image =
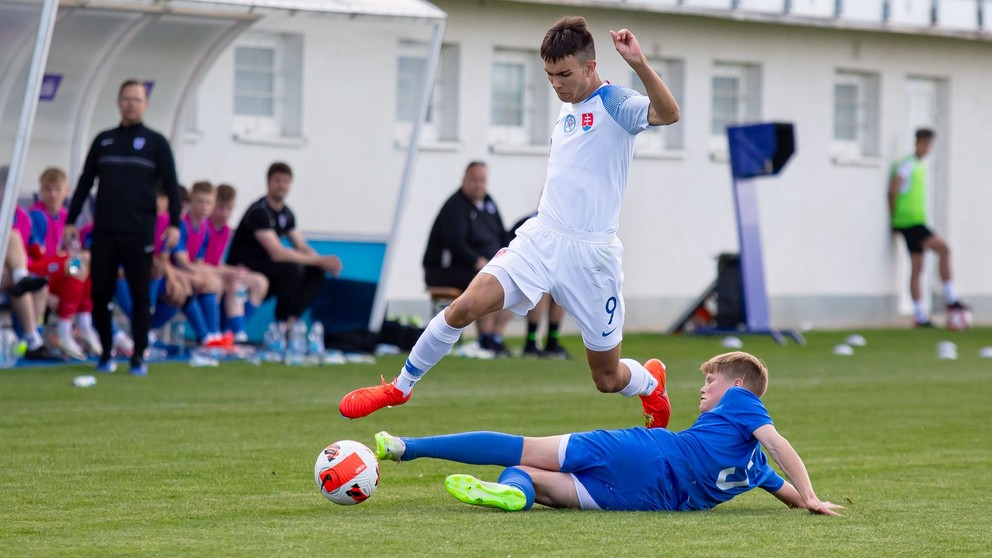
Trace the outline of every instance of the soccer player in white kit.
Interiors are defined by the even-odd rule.
[[[347,418],[361,418],[381,408],[407,402],[417,381],[447,353],[467,326],[479,317],[507,307],[524,316],[547,291],[576,321],[581,331],[591,372],[598,391],[641,398],[647,427],[666,427],[670,417],[664,365],[655,358],[644,363],[620,358],[624,309],[622,293],[622,245],[616,235],[621,205],[631,163],[635,136],[650,125],[669,125],[679,120],[679,106],[665,83],[650,66],[635,36],[628,30],[610,31],[616,50],[646,86],[647,96],[603,81],[597,74],[594,42],[583,17],[563,17],[547,33],[540,48],[548,79],[563,105],[552,135],[547,177],[537,216],[522,225],[510,245],[495,255],[460,297],[431,320],[413,348],[400,374],[391,383],[354,390],[342,399],[338,410]]]

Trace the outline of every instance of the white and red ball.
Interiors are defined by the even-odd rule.
[[[964,309],[950,309],[947,314],[947,329],[953,331],[963,331],[971,328],[972,324],[972,314],[970,310]]]
[[[375,454],[366,446],[356,441],[344,440],[333,443],[325,448],[317,457],[314,469],[315,481],[322,494],[331,502],[341,505],[354,505],[363,502],[372,496],[378,484],[380,472]]]

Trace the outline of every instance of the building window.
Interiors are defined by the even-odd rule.
[[[275,104],[277,96],[276,87],[276,78],[278,70],[276,63],[276,47],[242,46],[235,49],[235,114],[241,116],[272,118],[276,117]]]
[[[714,67],[711,83],[712,87],[711,145],[726,150],[726,128],[731,125],[760,120],[761,93],[760,86],[760,67],[752,64],[729,63],[717,62]]]
[[[492,73],[491,137],[493,144],[538,145],[547,143],[552,123],[549,120],[549,94],[545,88],[546,79],[542,63],[537,52],[497,49],[494,54]]]
[[[458,140],[458,91],[459,51],[457,45],[442,45],[437,67],[435,73],[435,80],[424,125],[421,130],[421,139],[430,142],[453,142]],[[404,141],[408,140],[418,114],[420,97],[422,93],[422,81],[429,54],[429,44],[424,42],[400,41],[397,62],[396,132],[398,140]]]
[[[234,130],[236,135],[247,137],[299,137],[302,132],[302,36],[252,33],[239,41],[234,50]]]
[[[645,154],[679,150],[683,149],[683,132],[680,122],[666,126],[652,127],[639,134],[636,139],[635,152]],[[684,61],[667,59],[665,60],[649,60],[652,67],[663,79],[684,112],[685,99],[683,93],[684,85]],[[646,95],[646,90],[636,72],[631,71],[631,88]]]
[[[874,157],[879,155],[879,78],[877,74],[842,71],[837,71],[835,79],[834,91],[833,155],[844,157]]]

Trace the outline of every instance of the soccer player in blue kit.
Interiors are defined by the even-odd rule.
[[[361,418],[384,407],[402,404],[409,400],[415,385],[451,348],[466,327],[481,316],[507,308],[523,316],[549,292],[580,327],[592,378],[600,392],[640,397],[646,426],[665,428],[670,407],[665,390],[664,366],[657,358],[642,363],[620,356],[625,307],[621,291],[623,246],[617,236],[621,202],[626,187],[636,135],[651,126],[672,124],[680,118],[679,106],[660,76],[652,69],[633,34],[628,30],[610,31],[615,48],[644,84],[647,95],[603,81],[598,75],[594,41],[583,17],[563,17],[548,30],[540,48],[548,81],[563,104],[552,133],[547,176],[536,217],[529,220],[517,230],[517,237],[483,267],[460,297],[432,319],[416,343],[399,375],[390,383],[358,389],[346,395],[338,405],[342,417]]]
[[[421,438],[399,438],[382,431],[375,436],[377,458],[400,461],[429,457],[471,464],[507,466],[496,483],[486,482],[464,474],[449,475],[445,481],[446,491],[462,502],[513,511],[529,509],[535,502],[551,507],[633,511],[680,511],[709,509],[760,486],[791,508],[806,509],[815,514],[835,515],[842,506],[818,499],[802,459],[775,427],[760,398],[768,386],[768,372],[762,360],[740,351],[717,355],[700,366],[705,378],[700,393],[700,415],[691,427],[678,433],[659,428],[603,430],[546,437],[525,437],[493,432],[472,432]],[[789,482],[772,470],[761,448],[765,449],[787,475]]]

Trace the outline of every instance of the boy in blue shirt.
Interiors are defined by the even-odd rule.
[[[756,487],[762,488],[790,507],[807,509],[812,513],[834,515],[841,506],[817,499],[804,463],[788,441],[778,433],[760,398],[767,388],[768,372],[762,361],[745,352],[730,352],[713,357],[700,367],[706,379],[700,391],[699,419],[688,429],[678,433],[658,428],[637,428],[588,432],[536,438],[492,432],[474,432],[422,438],[400,438],[381,432],[375,436],[377,458],[398,461],[430,457],[472,464],[507,466],[495,484],[462,474],[450,475],[445,481],[446,490],[462,502],[514,511],[529,509],[535,502],[552,507],[633,511],[677,511],[710,509]],[[785,480],[769,466],[761,447],[768,452],[790,479]]]

